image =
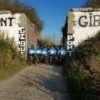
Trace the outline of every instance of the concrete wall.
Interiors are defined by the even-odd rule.
[[[84,40],[95,35],[100,29],[100,9],[85,8],[81,8],[79,9],[73,9],[73,11],[69,12],[68,17],[68,33],[73,33],[74,40],[73,42],[74,46],[77,46],[78,45]]]
[[[95,35],[100,29],[100,11],[96,12],[73,12],[73,13],[75,17],[73,20],[75,24],[75,26],[73,26],[73,30],[74,30],[73,36],[75,37],[74,45],[76,46],[84,40],[88,38],[89,37],[91,37]]]
[[[31,44],[30,43],[30,42],[34,44],[36,47],[37,43],[38,42],[33,42],[38,40],[36,39],[39,39],[38,33],[37,29],[36,29],[34,24],[32,23],[31,22],[26,16],[24,13],[19,13],[13,14],[9,11],[1,11],[0,14],[0,31],[1,31],[0,33],[4,33],[4,34],[9,36],[7,37],[14,38],[16,45],[18,50],[21,54],[22,55],[26,57],[27,56],[27,52],[29,45],[33,45]]]
[[[95,9],[91,8],[74,8],[70,10],[67,16],[66,22],[64,27],[63,28],[63,35],[64,43],[63,41],[64,45],[66,42],[67,48],[67,52],[68,50],[69,54],[71,54],[76,46],[77,46],[83,41],[90,37],[93,37],[99,30],[100,32],[100,8]],[[65,36],[66,38],[66,39],[64,38]],[[66,31],[67,29],[67,33]]]
[[[40,35],[38,30],[35,25],[35,24],[32,23],[25,15],[26,14],[21,14],[20,18],[21,22],[20,21],[20,26],[23,26],[24,25],[26,29],[27,37],[27,46],[30,47],[28,46],[33,46],[34,44],[34,47],[37,47],[37,40],[41,39],[40,38]]]

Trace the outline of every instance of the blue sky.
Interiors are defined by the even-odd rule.
[[[49,36],[53,37],[56,41],[57,42],[59,41],[62,35],[61,29],[63,26],[65,22],[68,11],[72,8],[76,8],[82,6],[84,4],[85,0],[21,0],[21,2],[22,2],[29,5],[33,6],[36,10],[38,15],[42,20],[44,25],[43,31],[41,32],[43,37]]]

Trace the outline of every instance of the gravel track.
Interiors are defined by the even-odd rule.
[[[69,100],[68,97],[67,93],[66,95],[66,90],[65,86],[61,73],[61,67],[59,66],[54,66],[42,64],[43,65],[38,65],[34,66],[34,65],[28,67],[23,70],[16,75],[15,75],[4,81],[0,83],[0,100]]]

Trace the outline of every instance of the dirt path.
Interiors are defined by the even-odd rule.
[[[67,94],[66,95],[66,90],[62,79],[61,72],[61,67],[46,65],[42,64],[44,65],[31,66],[25,69],[18,74],[10,78],[5,81],[4,80],[1,84],[0,82],[0,100],[69,100]]]

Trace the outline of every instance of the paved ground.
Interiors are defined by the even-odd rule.
[[[66,90],[64,84],[61,74],[61,67],[57,66],[44,65],[43,63],[43,65],[31,66],[25,69],[16,75],[15,75],[12,77],[0,83],[0,100],[69,100],[67,94],[66,95]]]

